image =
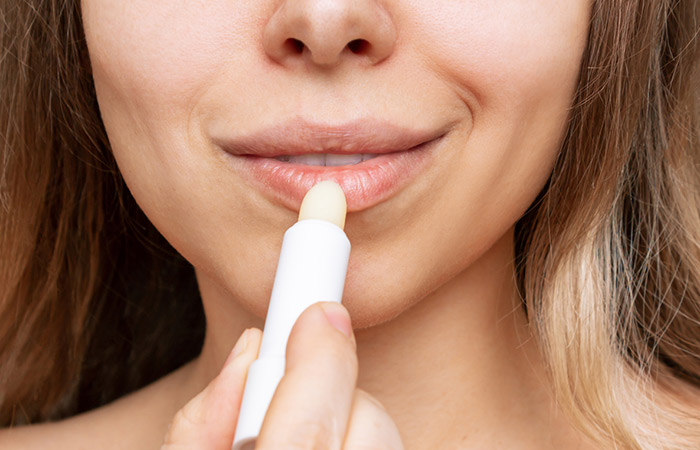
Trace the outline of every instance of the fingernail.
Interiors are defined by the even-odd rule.
[[[330,302],[321,304],[322,309],[329,323],[335,328],[350,338],[352,337],[352,327],[349,315],[346,309],[339,304]]]
[[[227,366],[229,363],[246,350],[248,342],[249,329],[246,329],[239,338],[232,351],[223,366]]]

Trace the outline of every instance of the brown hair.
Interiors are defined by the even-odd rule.
[[[0,399],[0,425],[17,424],[56,419],[99,406],[164,375],[198,354],[203,339],[204,318],[192,269],[153,228],[128,193],[116,167],[99,114],[82,27],[78,0],[0,1],[1,52],[0,81],[0,142],[2,146],[0,177]]]
[[[579,83],[560,156],[547,186],[515,229],[518,276],[530,320],[548,365],[557,397],[582,429],[603,444],[613,442],[628,448],[696,448],[700,438],[700,424],[684,400],[694,395],[700,405],[700,167],[698,75],[700,10],[696,0],[594,0],[589,39],[582,63]],[[2,157],[0,182],[0,423],[24,423],[60,418],[103,404],[172,370],[197,353],[203,334],[203,318],[191,267],[175,253],[142,214],[120,179],[99,114],[81,22],[78,0],[29,0],[1,3],[0,130]],[[192,328],[185,338],[168,330]]]

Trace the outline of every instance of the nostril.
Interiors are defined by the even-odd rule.
[[[347,46],[352,53],[358,54],[365,53],[368,49],[370,45],[369,42],[363,39],[356,39],[349,42]]]
[[[301,41],[297,39],[293,38],[290,38],[286,40],[284,45],[293,53],[300,54],[302,53],[305,46],[305,44]]]

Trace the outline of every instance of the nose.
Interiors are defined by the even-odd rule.
[[[263,33],[263,45],[266,52],[271,58],[281,64],[286,65],[298,60],[305,60],[309,63],[323,67],[334,67],[344,60],[361,57],[375,64],[385,59],[392,53],[396,39],[396,31],[392,20],[387,11],[374,0],[283,0],[265,26]]]

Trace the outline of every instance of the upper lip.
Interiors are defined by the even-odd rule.
[[[356,154],[374,154],[389,153],[407,150],[437,138],[444,134],[444,130],[437,131],[417,130],[396,125],[385,121],[363,119],[339,125],[320,124],[296,118],[271,127],[265,128],[250,134],[232,138],[215,138],[213,142],[229,153],[235,155],[255,155],[263,157],[272,157],[284,155],[298,155],[314,153]]]

